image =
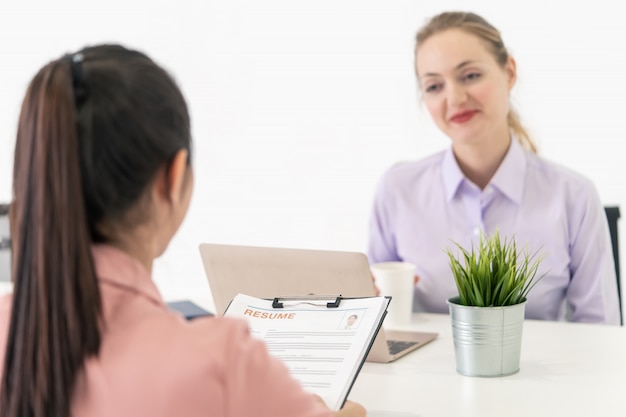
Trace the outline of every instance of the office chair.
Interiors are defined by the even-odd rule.
[[[623,320],[622,302],[621,291],[620,268],[618,234],[618,221],[620,217],[620,211],[618,206],[605,206],[605,211],[608,221],[611,239],[617,282],[617,287],[620,311],[620,325],[624,325]]]

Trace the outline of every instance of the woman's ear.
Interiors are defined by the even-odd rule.
[[[508,85],[509,91],[512,89],[516,82],[517,73],[516,66],[516,62],[513,57],[509,57],[505,67],[505,70],[507,74],[508,78]]]
[[[176,202],[182,198],[182,194],[185,181],[185,177],[188,166],[188,149],[180,149],[171,160],[158,171],[152,188],[153,196],[159,200],[164,200],[170,203]]]
[[[173,202],[181,199],[182,198],[186,175],[188,167],[188,158],[189,152],[185,149],[180,149],[171,160],[169,168],[166,172],[167,190],[169,194],[168,199]]]

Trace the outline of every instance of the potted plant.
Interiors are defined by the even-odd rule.
[[[498,230],[490,237],[485,237],[481,232],[477,245],[468,250],[455,243],[459,256],[455,256],[452,250],[446,249],[459,295],[447,300],[450,310],[455,348],[457,371],[462,374],[472,376],[501,376],[513,374],[519,371],[519,364],[525,305],[528,293],[542,277],[537,277],[537,271],[542,258],[538,252],[531,253],[527,247],[519,252],[514,237],[501,239]]]

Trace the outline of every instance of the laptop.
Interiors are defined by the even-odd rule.
[[[317,295],[340,295],[344,297],[360,297],[375,296],[375,289],[372,280],[368,260],[365,254],[356,252],[246,246],[203,243],[199,248],[217,314],[222,315],[233,298],[239,293],[261,298],[271,299],[278,297]],[[368,354],[367,361],[385,363],[393,361],[437,338],[437,333],[389,330],[385,330],[383,324]]]

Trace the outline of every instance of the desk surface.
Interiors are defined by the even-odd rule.
[[[465,416],[498,417],[534,416],[626,416],[626,327],[526,320],[524,324],[520,369],[519,373],[507,377],[487,378],[468,377],[456,373],[453,341],[449,315],[415,314],[410,328],[439,333],[439,338],[391,364],[366,363],[351,392],[349,398],[362,404],[367,408],[369,417]]]
[[[439,338],[390,364],[365,363],[348,398],[362,404],[368,409],[368,417],[545,417],[557,417],[626,416],[626,327],[526,320],[524,324],[521,356],[519,373],[507,377],[487,378],[469,377],[457,374],[450,320],[447,314],[414,314],[410,328],[405,328],[439,333]],[[201,306],[209,306],[205,299],[193,299]],[[1,282],[0,293],[7,291],[10,287]]]

